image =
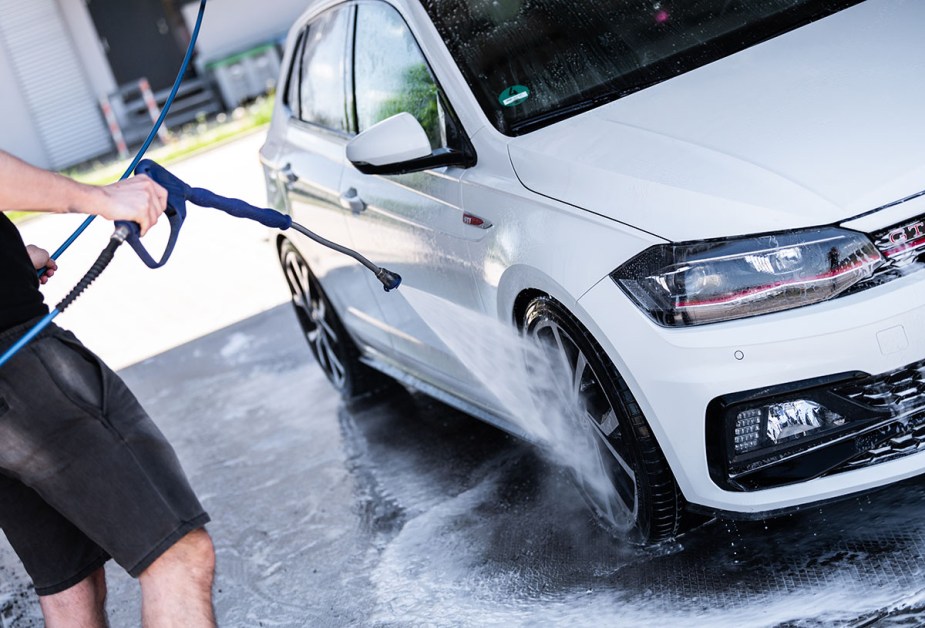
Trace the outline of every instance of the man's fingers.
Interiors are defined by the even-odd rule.
[[[151,202],[160,215],[166,208],[168,196],[167,190],[146,175],[139,175],[139,177],[146,185],[146,190],[151,196]]]
[[[154,185],[158,200],[158,206],[163,212],[166,208],[168,197],[167,190],[158,184],[155,183]]]
[[[54,276],[57,265],[53,263],[53,259],[52,262],[46,267],[46,271],[40,278],[40,284],[45,285],[52,276]]]
[[[168,196],[166,190],[146,175],[138,175],[129,179],[117,182],[103,188],[103,192],[105,200],[104,210],[99,213],[110,220],[123,220],[135,222],[138,226],[140,235],[145,235],[158,220],[159,216],[165,211]]]

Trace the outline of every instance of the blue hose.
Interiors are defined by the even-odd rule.
[[[176,79],[159,117],[132,162],[122,175],[119,180],[124,180],[134,172],[135,168],[144,156],[156,136],[174,101],[187,69],[193,53],[203,19],[207,0],[201,0],[199,11],[191,39]],[[4,365],[20,350],[52,322],[61,311],[55,307],[0,357],[0,368]],[[56,260],[86,229],[96,216],[89,216],[54,253],[51,257]],[[44,268],[37,274],[44,275]]]

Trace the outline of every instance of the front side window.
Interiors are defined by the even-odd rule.
[[[301,78],[299,88],[299,118],[304,121],[344,133],[348,130],[346,111],[344,76],[346,47],[351,9],[347,7],[328,11],[311,22],[303,36],[305,42],[301,62]]]
[[[358,6],[355,45],[354,78],[358,131],[362,132],[378,122],[402,112],[411,113],[421,124],[430,139],[433,149],[447,146],[446,121],[438,89],[423,55],[402,17],[391,7],[383,3],[365,3]]]
[[[502,132],[512,135],[520,134],[620,97],[711,62],[855,4],[860,0],[421,0],[489,120]]]

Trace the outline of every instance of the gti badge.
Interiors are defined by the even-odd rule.
[[[923,237],[923,228],[925,228],[925,220],[919,220],[917,222],[897,228],[889,232],[888,236],[891,244],[899,245],[909,243]]]

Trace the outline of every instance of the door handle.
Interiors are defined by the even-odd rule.
[[[290,163],[286,163],[279,171],[279,175],[282,179],[286,188],[290,189],[294,183],[296,183],[299,179],[298,175],[295,174]]]
[[[340,195],[339,199],[341,207],[345,209],[350,210],[352,214],[356,215],[361,213],[366,209],[367,205],[359,195],[356,189],[351,187]]]

